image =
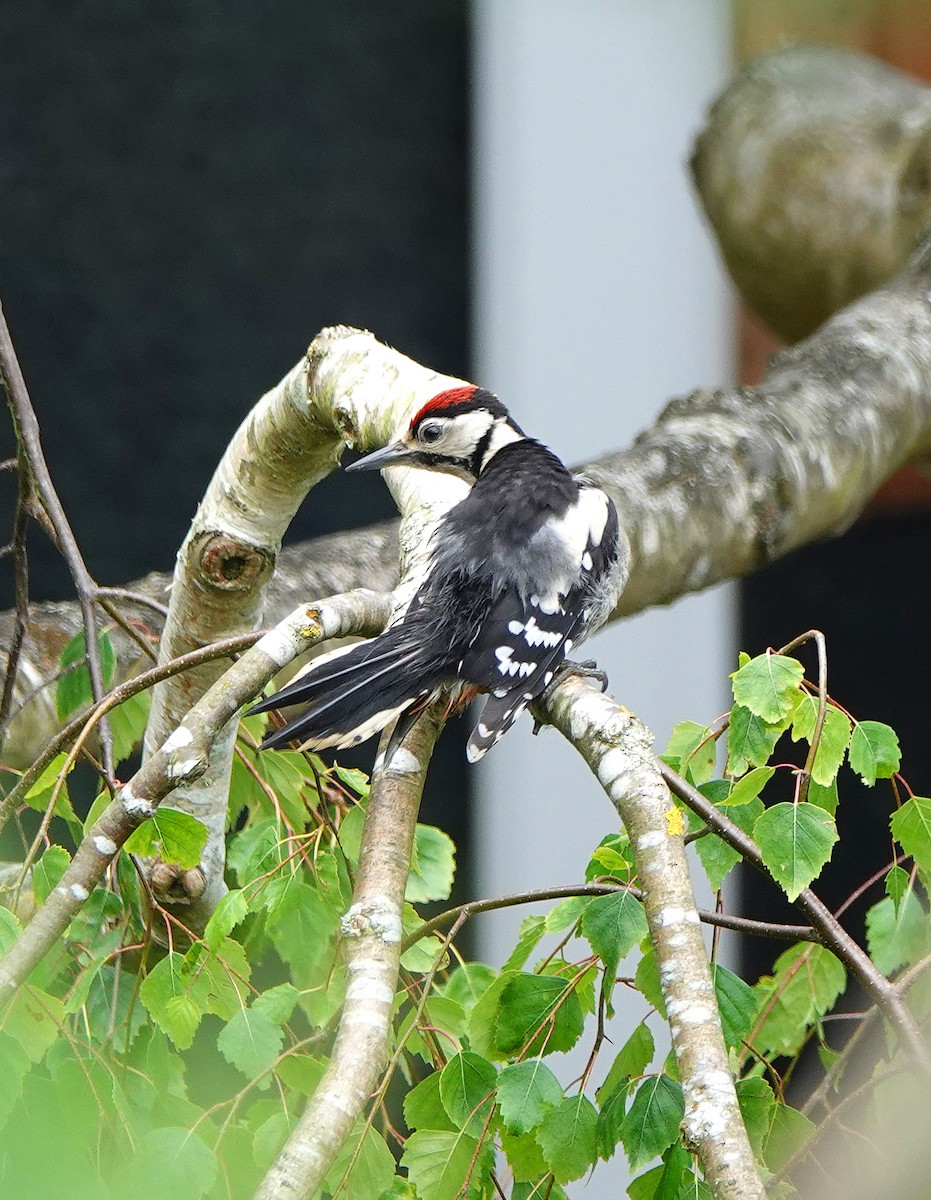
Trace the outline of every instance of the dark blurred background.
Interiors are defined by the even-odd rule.
[[[233,431],[256,400],[298,360],[319,328],[332,323],[356,324],[441,371],[469,375],[467,45],[465,0],[396,0],[388,6],[351,0],[333,6],[286,0],[259,11],[254,3],[172,0],[156,5],[121,0],[36,4],[14,0],[0,9],[0,295],[39,419],[50,469],[91,572],[102,583],[123,583],[153,568],[170,569],[201,495]],[[395,511],[380,479],[362,475],[350,487],[335,476],[316,489],[290,530],[289,541],[359,525]],[[431,778],[424,815],[448,828],[462,850],[466,829],[465,770],[458,729],[443,745]],[[47,539],[34,527],[28,540],[32,598],[65,598],[73,593],[65,566]],[[1,478],[0,512],[12,514],[12,479]],[[11,571],[2,572],[0,606],[12,605]],[[4,457],[13,451],[11,433],[2,421]]]
[[[256,399],[296,362],[319,327],[334,322],[359,325],[442,371],[468,372],[468,282],[467,41],[463,0],[398,0],[390,5],[351,2],[328,6],[283,0],[259,14],[254,3],[174,0],[155,5],[116,0],[36,4],[13,0],[0,10],[0,294],[39,417],[50,467],[92,572],[101,580],[122,582],[155,567],[168,568],[228,437]],[[319,492],[292,528],[292,539],[351,526],[392,510],[378,477]],[[58,598],[69,593],[68,574],[50,546],[31,547],[33,595]]]

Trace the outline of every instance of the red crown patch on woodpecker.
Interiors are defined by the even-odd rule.
[[[467,403],[473,399],[479,390],[475,385],[470,384],[441,392],[426,402],[412,420],[410,426],[411,430],[429,413],[456,407]]]

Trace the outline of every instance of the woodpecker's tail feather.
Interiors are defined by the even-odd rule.
[[[305,703],[309,708],[281,729],[273,732],[263,741],[261,749],[274,748],[291,741],[300,741],[307,749],[346,748],[365,741],[425,698],[439,682],[430,672],[418,670],[418,649],[398,626],[373,640],[354,645],[345,652],[329,658],[278,693],[255,704],[248,713],[262,712],[275,707]]]
[[[479,719],[468,740],[466,752],[468,761],[473,764],[483,757],[501,738],[525,709],[529,700],[522,692],[510,691],[500,696],[493,694],[489,695],[484,705]]]

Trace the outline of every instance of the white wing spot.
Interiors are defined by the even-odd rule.
[[[552,681],[554,672],[549,671],[544,674],[544,684],[547,685]]]
[[[581,564],[584,570],[591,570],[593,566],[593,561],[590,553],[587,551],[583,555]]]
[[[573,640],[569,638],[566,638],[564,648],[566,654],[568,654],[572,648],[573,644]]]
[[[523,632],[525,628],[524,624],[515,620],[510,621],[508,626],[509,632],[516,636]],[[528,633],[529,631],[530,623],[534,620],[531,618],[527,625]]]

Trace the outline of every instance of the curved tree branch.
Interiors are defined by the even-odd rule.
[[[821,46],[792,46],[755,60],[737,74],[714,104],[696,144],[691,166],[696,189],[718,240],[726,265],[746,302],[783,338],[791,342],[807,335],[840,308],[882,284],[904,267],[920,234],[931,225],[931,88],[861,53]]]

